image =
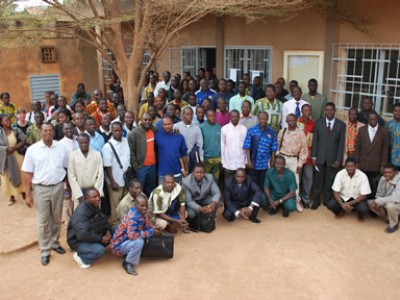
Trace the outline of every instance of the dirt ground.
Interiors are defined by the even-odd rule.
[[[390,235],[383,232],[386,224],[379,220],[368,219],[363,223],[358,222],[355,215],[348,215],[338,221],[323,206],[317,211],[308,210],[302,213],[295,213],[285,220],[281,215],[269,216],[264,211],[260,213],[261,225],[239,220],[229,224],[219,216],[216,230],[210,234],[203,233],[177,234],[175,245],[175,257],[170,260],[155,260],[143,259],[138,268],[139,277],[128,276],[121,267],[122,259],[108,253],[88,270],[78,269],[70,251],[64,255],[52,254],[50,264],[44,268],[40,263],[40,256],[37,245],[13,253],[0,255],[1,280],[0,285],[0,299],[115,299],[123,297],[137,299],[329,299],[398,299],[400,291],[399,231]],[[36,235],[36,229],[31,226],[27,229],[23,224],[31,224],[35,215],[20,203],[8,208],[4,199],[0,204],[1,227],[0,231],[3,239],[7,239],[10,227],[3,224],[14,224],[21,231]],[[67,246],[63,227],[61,241],[63,246]]]

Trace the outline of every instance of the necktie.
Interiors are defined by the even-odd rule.
[[[328,125],[327,130],[328,128],[328,133],[332,132],[331,131],[331,123],[329,122],[328,121]]]
[[[300,105],[299,101],[297,101],[296,104],[296,108],[295,112],[297,119],[299,119],[301,115],[300,110],[299,104]]]

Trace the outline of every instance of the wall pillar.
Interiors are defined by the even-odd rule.
[[[224,40],[225,26],[223,17],[217,17],[216,20],[216,74],[218,78],[224,78],[224,48],[225,44]]]

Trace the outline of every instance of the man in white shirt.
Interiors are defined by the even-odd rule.
[[[25,177],[26,186],[25,189],[26,196],[25,200],[28,207],[32,207],[35,204],[39,237],[39,245],[41,252],[41,262],[44,267],[49,263],[51,249],[60,254],[67,252],[61,246],[59,242],[59,236],[64,195],[64,181],[66,176],[67,156],[65,149],[59,142],[53,141],[54,131],[54,126],[51,124],[43,124],[41,130],[42,140],[29,147],[26,153],[22,167],[22,171],[26,172]],[[32,197],[32,187],[33,189],[34,197]]]
[[[116,122],[111,125],[112,135],[111,139],[105,144],[102,150],[104,169],[105,167],[107,188],[109,195],[111,214],[109,220],[111,224],[115,224],[117,220],[116,208],[121,200],[125,195],[125,185],[124,174],[130,166],[130,149],[127,140],[122,135],[123,128],[121,122]]]
[[[163,74],[164,81],[158,82],[154,91],[154,95],[155,97],[158,96],[159,92],[161,88],[165,89],[165,91],[168,91],[170,87],[170,84],[171,74],[169,71],[165,71]]]
[[[292,114],[296,115],[297,119],[299,119],[301,115],[301,109],[303,105],[309,103],[304,100],[301,99],[302,93],[301,88],[297,86],[292,89],[293,93],[293,97],[292,99],[285,102],[282,107],[282,128],[287,128],[288,126],[286,121],[287,115]]]
[[[71,190],[71,195],[74,205],[75,210],[79,204],[83,199],[84,194],[83,190],[90,187],[95,187],[97,191],[99,191],[101,198],[103,195],[104,174],[102,158],[99,152],[89,148],[90,142],[90,137],[84,133],[78,136],[79,149],[76,150],[70,153],[68,160],[68,180]]]
[[[237,110],[233,110],[230,114],[230,123],[222,127],[221,132],[221,162],[224,169],[225,181],[239,168],[245,168],[246,158],[246,153],[243,147],[247,132],[247,128],[239,123],[240,115]]]
[[[353,157],[346,158],[345,168],[337,173],[332,187],[333,193],[333,198],[327,201],[327,208],[333,212],[337,218],[341,218],[346,212],[356,211],[358,214],[358,220],[363,221],[365,216],[369,211],[369,207],[367,201],[367,196],[372,192],[366,175],[361,171],[357,169],[356,161]]]

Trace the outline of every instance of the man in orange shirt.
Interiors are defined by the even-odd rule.
[[[99,89],[95,89],[92,94],[92,99],[93,99],[86,107],[86,112],[90,115],[92,115],[99,107],[100,98],[101,99],[103,99],[103,96],[100,90]],[[116,118],[116,112],[114,106],[111,102],[107,101],[108,112],[110,113],[112,119]]]
[[[143,192],[149,197],[151,193],[157,186],[156,159],[154,147],[154,131],[152,125],[152,117],[147,113],[143,114],[140,126],[132,130],[127,137],[131,155],[131,165],[135,170],[136,176],[142,185],[143,187]]]

